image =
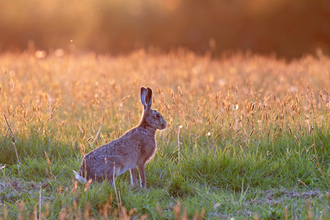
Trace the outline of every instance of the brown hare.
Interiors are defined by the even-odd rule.
[[[92,151],[84,156],[79,172],[79,174],[74,171],[76,178],[83,183],[92,178],[93,180],[100,181],[104,179],[109,180],[112,184],[116,177],[122,174],[128,170],[130,170],[131,180],[132,185],[137,184],[136,166],[138,168],[140,177],[141,185],[142,189],[146,187],[145,165],[153,158],[157,149],[157,145],[155,135],[157,129],[162,130],[166,128],[167,124],[162,115],[155,110],[151,110],[152,98],[152,91],[149,87],[147,88],[142,87],[140,96],[141,102],[144,107],[143,115],[140,124],[136,127],[128,131],[119,138],[112,141]]]

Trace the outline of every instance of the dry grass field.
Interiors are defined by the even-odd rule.
[[[189,51],[181,50],[164,54],[154,51],[138,50],[126,56],[113,57],[93,54],[69,55],[58,51],[43,58],[39,55],[5,53],[0,55],[0,163],[4,166],[0,175],[0,218],[7,219],[46,219],[106,219],[110,218],[137,219],[328,219],[329,211],[330,137],[329,127],[330,121],[330,58],[319,53],[318,57],[307,56],[289,62],[270,57],[247,54],[224,55],[218,59],[211,59],[209,55],[199,56]],[[105,182],[85,186],[74,181],[72,170],[78,170],[83,155],[100,146],[118,137],[127,130],[138,124],[143,109],[139,97],[140,86],[150,86],[154,92],[153,108],[158,109],[168,123],[168,129],[157,132],[158,150],[154,159],[146,165],[147,181],[147,191],[131,187],[128,172],[116,180],[117,190]]]

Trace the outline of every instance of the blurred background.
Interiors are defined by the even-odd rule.
[[[116,55],[128,53],[138,48],[156,48],[163,52],[179,47],[183,47],[201,54],[210,51],[215,56],[227,51],[247,50],[255,53],[268,54],[273,53],[280,57],[289,58],[300,57],[305,53],[315,54],[318,48],[322,49],[323,53],[330,54],[330,0],[324,0],[69,0],[0,0],[0,52],[9,51],[19,52],[29,48],[49,51],[62,48],[66,51],[72,50],[91,51]]]

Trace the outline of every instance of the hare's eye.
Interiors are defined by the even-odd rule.
[[[159,113],[158,112],[155,116],[156,118],[160,118],[161,117]]]

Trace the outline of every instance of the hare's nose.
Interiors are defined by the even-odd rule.
[[[167,123],[165,121],[162,125],[162,129],[165,129],[167,127]]]

